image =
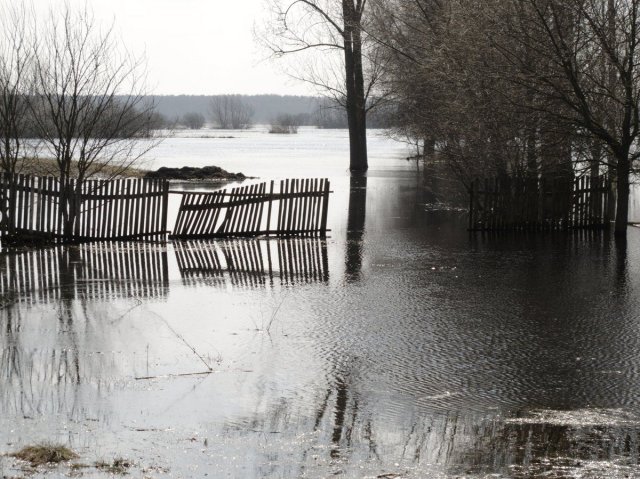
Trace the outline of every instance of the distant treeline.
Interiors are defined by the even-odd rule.
[[[176,125],[191,128],[197,128],[205,124],[213,124],[220,123],[219,116],[214,111],[213,105],[219,107],[220,103],[232,99],[238,104],[251,113],[249,122],[242,122],[245,127],[249,124],[272,124],[280,122],[282,118],[286,118],[297,126],[316,126],[322,128],[347,128],[347,118],[344,108],[322,97],[304,96],[267,95],[159,95],[147,98],[154,103],[156,113],[162,117],[168,126]],[[387,128],[393,126],[392,116],[392,108],[380,108],[369,115],[368,124],[370,128]]]
[[[266,95],[253,96],[235,95],[207,96],[182,96],[150,96],[137,98],[135,106],[130,104],[131,98],[115,96],[107,106],[101,97],[87,97],[83,100],[88,110],[99,109],[90,125],[82,125],[83,132],[74,132],[73,136],[88,134],[97,137],[131,138],[150,136],[154,130],[170,128],[200,129],[206,125],[224,129],[243,129],[255,124],[272,125],[272,132],[296,133],[298,126],[312,126],[329,129],[347,128],[347,116],[343,107],[325,98],[313,97]],[[50,113],[45,109],[25,108],[21,112],[20,128],[15,132],[19,137],[30,138],[54,136],[56,132],[56,122],[49,118]],[[377,108],[368,114],[368,128],[394,128],[395,107]],[[39,97],[26,95],[17,100],[23,103],[36,103]],[[113,128],[113,116],[118,117],[117,128]]]

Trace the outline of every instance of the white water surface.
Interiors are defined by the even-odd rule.
[[[187,166],[200,167],[212,165],[219,166],[231,172],[241,172],[247,176],[273,179],[290,176],[325,177],[349,176],[349,156],[348,131],[340,129],[318,129],[310,127],[302,127],[297,134],[269,134],[267,126],[257,126],[249,130],[178,130],[162,140],[159,145],[147,154],[142,167],[155,170],[160,167],[180,167]],[[368,149],[370,170],[390,170],[407,169],[405,159],[412,154],[408,145],[390,138],[386,130],[368,130]]]

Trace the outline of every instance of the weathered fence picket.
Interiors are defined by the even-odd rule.
[[[232,188],[230,192],[223,190],[207,193],[173,192],[183,195],[171,238],[184,239],[231,237],[243,237],[267,235],[285,236],[290,235],[324,235],[327,230],[327,218],[330,184],[328,179],[280,180],[280,192],[274,192],[274,181],[270,182],[267,190],[267,183]],[[273,208],[277,208],[277,219],[274,226],[272,219]]]
[[[609,185],[606,176],[591,177],[583,176],[573,179],[557,178],[513,178],[509,177],[473,180],[469,188],[469,230],[482,230],[487,231],[512,229],[521,230],[556,230],[598,228],[608,227],[610,220],[608,215]]]

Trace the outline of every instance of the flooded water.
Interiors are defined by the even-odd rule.
[[[312,154],[271,153],[251,172],[252,158],[237,152],[219,165],[265,179],[326,173],[332,181],[328,239],[206,241],[160,244],[99,244],[4,252],[0,257],[1,318],[0,331],[0,453],[10,453],[24,445],[47,441],[71,446],[86,464],[123,457],[134,462],[134,477],[369,477],[373,478],[536,477],[640,477],[640,229],[630,228],[626,243],[615,242],[606,234],[485,235],[466,232],[466,214],[453,208],[428,207],[415,166],[402,159],[407,150],[380,137],[372,142],[372,168],[366,178],[349,178],[342,133],[321,132]],[[0,456],[0,473],[10,478],[32,473],[12,458]],[[77,474],[97,478],[105,473],[91,467],[75,471],[62,467],[35,475]],[[181,166],[166,142],[155,160],[159,165]],[[199,155],[185,146],[185,162],[193,155],[202,164],[217,163]]]

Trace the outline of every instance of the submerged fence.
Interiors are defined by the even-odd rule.
[[[180,239],[238,237],[269,235],[324,235],[326,231],[330,185],[327,179],[282,180],[278,192],[274,191],[275,182],[265,183],[212,192],[189,193],[169,190],[168,180],[150,179],[87,180],[79,182],[73,178],[62,182],[58,178],[2,174],[0,178],[0,233],[5,238],[21,241],[40,240],[55,242],[71,242],[113,240],[136,240],[161,241],[166,240],[169,193],[182,196],[173,233],[170,237]]]
[[[610,223],[609,208],[609,183],[606,176],[591,177],[585,176],[577,178],[495,178],[473,181],[469,189],[469,230],[554,230],[607,228]]]
[[[287,180],[280,181],[279,191],[275,191],[275,181],[270,182],[268,191],[265,183],[208,193],[184,193],[173,232],[171,237],[182,239],[211,238],[237,236],[286,235],[310,235],[325,234],[327,230],[327,218],[330,184],[327,179]]]

